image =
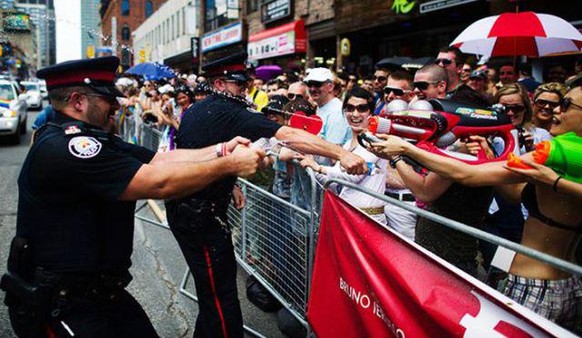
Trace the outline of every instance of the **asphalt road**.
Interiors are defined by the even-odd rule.
[[[161,337],[191,337],[193,333],[193,326],[197,313],[197,304],[182,294],[178,290],[186,268],[186,264],[172,235],[168,230],[136,220],[132,273],[134,278],[129,287],[130,291],[143,306]],[[20,145],[13,145],[0,138],[0,272],[5,271],[6,262],[10,241],[15,232],[18,193],[17,188],[17,177],[28,150],[31,133],[30,125],[38,113],[28,112],[28,133],[23,136]],[[247,275],[239,268],[239,296],[245,324],[267,337],[285,337],[277,328],[276,315],[265,313],[255,307],[246,299],[244,283]],[[0,304],[0,338],[14,337],[8,318],[6,307]],[[195,294],[192,278],[185,289]],[[0,290],[0,299],[4,299],[4,294]],[[140,213],[149,213],[147,208]]]

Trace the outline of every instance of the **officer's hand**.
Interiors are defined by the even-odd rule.
[[[248,147],[243,145],[238,145],[234,150],[230,156],[234,162],[233,165],[234,165],[235,175],[239,176],[244,177],[250,176],[256,173],[257,169],[261,167],[264,159],[266,155],[262,149],[257,149]]]
[[[229,154],[233,152],[235,148],[239,145],[250,146],[251,142],[249,139],[239,136],[238,136],[225,143],[227,144],[226,145],[226,150],[227,154]]]
[[[368,170],[368,167],[365,161],[359,156],[347,151],[345,151],[340,159],[340,165],[350,174],[360,174],[358,175],[366,174]]]

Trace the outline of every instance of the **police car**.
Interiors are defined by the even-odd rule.
[[[16,144],[20,143],[20,135],[26,133],[27,117],[27,94],[19,94],[16,83],[8,80],[0,80],[0,135],[2,136],[7,135]]]

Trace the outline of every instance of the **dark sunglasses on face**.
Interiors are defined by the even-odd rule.
[[[439,82],[437,81],[421,81],[417,82],[413,82],[413,87],[418,89],[421,90],[425,90],[432,84],[436,84]]]
[[[367,104],[362,104],[355,106],[351,104],[346,104],[344,107],[344,111],[349,113],[353,113],[356,109],[359,113],[365,113],[369,111],[369,105]]]
[[[322,87],[325,82],[314,81],[310,81],[306,83],[306,84],[308,88],[313,87],[318,88]]]
[[[553,110],[554,109],[560,105],[560,102],[550,101],[542,99],[536,99],[534,102],[534,103],[536,107],[541,109],[547,106],[549,106],[549,108]]]
[[[512,111],[515,113],[520,113],[524,111],[525,110],[525,106],[521,105],[504,105],[505,108],[508,113],[508,111]]]
[[[119,104],[116,96],[111,96],[96,94],[84,94],[87,96],[91,97],[95,97],[100,98],[108,103],[108,104],[113,105]]]
[[[561,101],[560,106],[561,113],[562,112],[566,112],[569,108],[571,106],[575,107],[582,110],[582,106],[577,104],[573,103],[571,98],[565,98]]]
[[[383,76],[374,76],[371,78],[375,81],[378,80],[376,81],[382,82],[387,81],[387,77]]]
[[[238,80],[226,80],[227,83],[233,83],[239,87],[241,87],[246,86],[247,82],[246,81]]]
[[[303,98],[303,95],[299,94],[288,93],[287,97],[288,97],[289,100],[294,100],[299,98]]]
[[[452,60],[444,58],[440,59],[436,58],[438,59],[435,59],[435,63],[436,65],[440,65],[441,63],[446,66],[452,64]]]
[[[514,74],[514,72],[510,71],[506,71],[508,72],[500,72],[500,75],[509,75],[513,76]]]
[[[392,93],[396,96],[402,96],[406,93],[410,92],[410,90],[405,90],[398,88],[390,87],[386,87],[384,88],[384,92],[387,96],[388,95],[391,93]]]
[[[463,68],[462,71],[465,72],[471,72],[471,69],[469,68]]]

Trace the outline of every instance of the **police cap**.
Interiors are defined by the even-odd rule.
[[[247,81],[251,78],[247,75],[245,63],[247,56],[247,52],[243,52],[234,54],[220,59],[214,60],[202,66],[202,70],[210,77],[223,77],[228,80],[243,81]]]
[[[88,86],[96,92],[103,95],[116,97],[125,95],[115,87],[114,81],[119,62],[119,58],[112,56],[105,57],[77,60],[73,60],[60,63],[42,69],[37,72],[37,78],[45,79],[48,90],[64,87],[79,86]]]

